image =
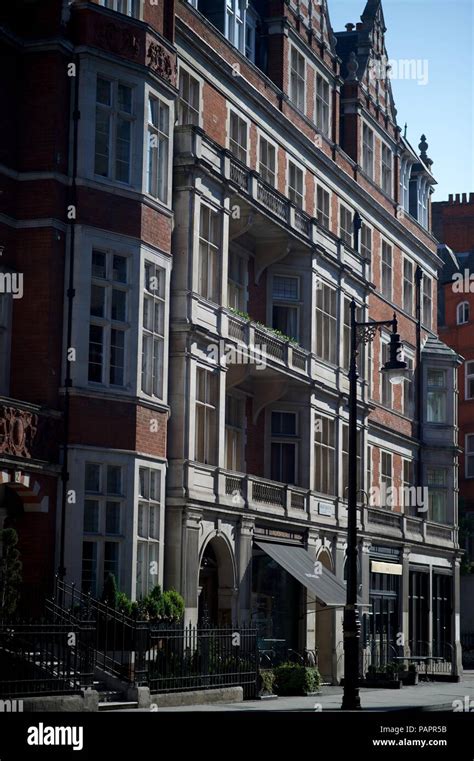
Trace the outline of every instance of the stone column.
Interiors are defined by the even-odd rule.
[[[181,559],[183,572],[183,593],[186,605],[185,624],[197,624],[198,618],[198,596],[199,574],[200,570],[199,563],[199,542],[200,528],[202,516],[200,512],[188,509],[185,509],[183,517],[183,555]]]
[[[453,572],[453,598],[452,605],[453,609],[452,624],[452,638],[453,652],[452,663],[453,675],[460,682],[463,673],[462,662],[462,651],[460,639],[460,557],[454,557],[452,562]]]
[[[334,683],[338,684],[343,676],[344,672],[343,643],[343,618],[344,608],[339,608],[334,610],[334,624],[333,628],[334,636],[333,679]],[[344,566],[346,547],[346,539],[345,535],[340,535],[335,537],[334,542],[334,550],[333,554],[335,566],[335,573],[338,579],[343,583],[344,575]]]
[[[409,633],[410,620],[409,601],[409,586],[410,582],[409,569],[410,547],[404,547],[402,553],[402,573],[401,580],[399,614],[401,625],[401,631],[403,634],[403,651],[399,651],[399,655],[410,656]]]
[[[318,606],[318,601],[314,599],[314,596],[306,590],[304,590],[306,603],[305,608],[305,620],[303,629],[304,647],[309,650],[316,650],[318,646],[316,635],[316,620],[317,616],[316,609]],[[316,555],[319,542],[319,532],[313,528],[309,528],[307,536],[307,550],[313,560],[316,561]],[[329,611],[323,615],[332,615]]]
[[[242,516],[239,522],[237,537],[237,573],[238,601],[237,620],[240,625],[245,625],[250,623],[251,617],[252,572],[252,552],[253,534],[255,522],[254,518]]]

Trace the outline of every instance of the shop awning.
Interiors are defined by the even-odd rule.
[[[274,560],[312,593],[318,601],[329,607],[343,607],[346,603],[346,587],[334,574],[323,566],[318,567],[319,572],[315,574],[315,562],[307,550],[302,547],[266,542],[256,542],[255,544]],[[362,599],[358,598],[358,604],[363,605]]]

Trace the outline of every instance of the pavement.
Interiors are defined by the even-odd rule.
[[[400,690],[361,688],[360,693],[362,708],[371,711],[400,711],[404,710],[417,711],[451,711],[455,709],[474,712],[474,671],[465,671],[461,683],[441,682],[422,682],[415,686],[403,686]],[[295,711],[299,712],[322,711],[340,711],[343,688],[338,686],[323,686],[319,694],[311,697],[280,697],[276,699],[253,700],[240,703],[227,703],[205,704],[181,707],[159,707],[157,713],[192,712],[210,712]]]

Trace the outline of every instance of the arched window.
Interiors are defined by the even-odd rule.
[[[469,302],[461,302],[457,307],[457,325],[465,324],[469,322]]]

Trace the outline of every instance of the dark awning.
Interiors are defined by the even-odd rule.
[[[315,562],[307,550],[300,546],[292,546],[281,544],[265,542],[256,542],[256,545],[274,560],[312,593],[318,601],[329,607],[343,607],[346,603],[346,587],[334,574],[323,566],[320,567],[321,573],[315,573]],[[358,598],[358,604],[363,605],[362,599]]]

